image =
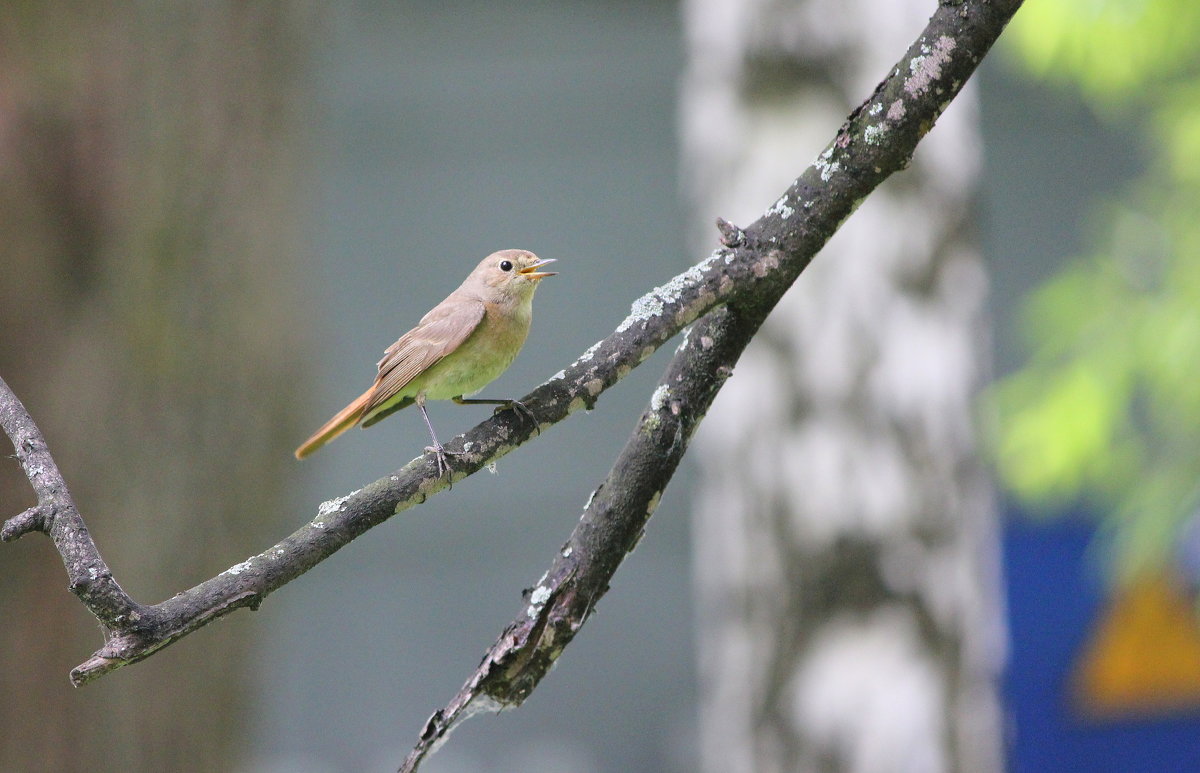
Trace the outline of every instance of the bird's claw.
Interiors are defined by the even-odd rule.
[[[439,477],[447,473],[450,469],[447,456],[452,455],[461,455],[466,452],[453,451],[449,451],[439,444],[436,446],[428,446],[423,450],[427,453],[433,453],[437,467]]]
[[[494,413],[499,413],[502,411],[511,409],[520,419],[527,419],[532,425],[535,430],[535,433],[540,435],[540,429],[536,418],[532,411],[520,401],[514,400],[510,400],[508,403],[498,406]]]

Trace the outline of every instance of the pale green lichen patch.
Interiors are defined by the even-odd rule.
[[[576,364],[588,362],[593,358],[596,351],[600,348],[603,343],[603,340],[596,342],[591,346],[577,359]]]
[[[863,133],[865,142],[870,145],[877,145],[888,132],[889,128],[886,123],[880,123],[867,126]]]
[[[551,589],[544,585],[539,584],[530,594],[530,604],[527,609],[527,616],[531,619],[535,619],[551,596]]]
[[[782,220],[786,220],[795,214],[795,209],[788,204],[789,195],[786,193],[779,199],[767,210],[766,214],[778,214]]]
[[[567,411],[570,414],[582,409],[586,408],[586,404],[582,397],[577,396],[569,403]]]
[[[652,515],[655,511],[661,499],[661,491],[656,491],[648,502],[646,510],[647,515]]]
[[[350,499],[356,492],[350,494],[323,502],[319,505],[317,519],[322,519],[336,512],[340,512],[344,503]]]
[[[715,252],[709,257],[673,278],[665,284],[655,288],[632,303],[630,314],[618,325],[616,332],[621,333],[638,323],[644,323],[654,317],[661,315],[666,305],[677,303],[685,291],[694,287],[704,280],[706,273],[719,258],[719,253]]]
[[[632,304],[630,313],[618,326],[615,332],[621,333],[628,329],[638,322],[644,322],[662,313],[663,305],[663,299],[657,295],[657,288],[639,298]]]
[[[253,558],[250,558],[227,569],[223,574],[235,575],[239,575],[252,568]]]
[[[841,167],[840,162],[830,160],[833,154],[833,149],[831,146],[821,153],[813,162],[813,166],[817,168],[821,181],[828,182],[834,174],[840,171]]]
[[[656,412],[660,411],[670,394],[670,387],[665,384],[660,384],[654,391],[651,397],[650,404],[652,410]]]
[[[542,605],[549,599],[551,592],[549,588],[543,585],[540,585],[531,592],[530,600],[531,604],[538,605]]]

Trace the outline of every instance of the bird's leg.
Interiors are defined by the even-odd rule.
[[[436,460],[439,477],[449,470],[448,461],[446,455],[459,452],[450,452],[445,449],[439,441],[426,411],[424,394],[420,393],[416,398],[416,402],[419,408],[432,439],[433,445],[425,448],[425,452],[433,452]]]
[[[459,396],[451,398],[454,403],[461,405],[497,405],[495,413],[511,409],[521,418],[528,419],[532,424],[536,433],[541,434],[536,418],[531,410],[520,401],[513,399],[482,399],[465,398]]]

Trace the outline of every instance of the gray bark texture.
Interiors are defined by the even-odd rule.
[[[987,278],[970,230],[981,153],[970,91],[945,113],[908,168],[869,197],[780,302],[740,361],[696,440],[702,472],[695,512],[703,761],[712,773],[839,771],[927,773],[1001,771],[1002,724],[996,685],[1004,647],[996,511],[975,447],[971,402],[989,352],[983,319]],[[823,142],[933,11],[933,4],[911,0],[687,0],[685,7],[689,59],[683,99],[684,168],[698,242],[710,241],[713,213],[744,223],[772,201],[797,166],[820,151]]]

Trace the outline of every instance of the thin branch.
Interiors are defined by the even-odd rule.
[[[850,118],[827,149],[762,218],[744,232],[728,232],[730,245],[634,302],[629,316],[607,337],[521,400],[538,420],[537,429],[510,413],[498,414],[450,443],[453,481],[473,473],[579,409],[593,407],[598,397],[692,321],[726,303],[736,312],[722,318],[761,319],[861,199],[890,174],[905,165],[916,144],[965,81],[1020,4],[1019,0],[949,3],[939,8],[926,30],[892,74]],[[419,457],[395,473],[320,506],[315,517],[283,541],[172,598],[152,606],[139,605],[123,592],[104,564],[36,427],[7,385],[0,381],[0,424],[11,439],[39,500],[37,506],[9,520],[1,530],[7,540],[35,530],[49,534],[62,557],[74,592],[104,626],[106,644],[70,674],[76,686],[148,656],[202,626],[240,607],[256,608],[267,595],[319,563],[365,531],[444,489],[451,481],[438,475],[433,457]],[[692,428],[707,406],[699,382],[686,390],[695,404],[679,402],[678,435],[646,434],[664,446],[645,445],[617,467],[589,510],[603,506],[607,518],[654,510],[645,494],[660,493],[671,475],[650,477],[674,444],[681,456]],[[580,583],[558,591],[547,586],[532,599],[544,633],[565,603],[578,614],[577,600],[585,597],[584,616],[600,587],[578,568],[572,576]],[[578,544],[597,555],[588,564],[611,574],[627,548],[602,548],[604,534],[611,533],[618,545],[641,530],[598,529]],[[553,643],[538,635],[542,646]]]
[[[32,507],[5,522],[0,531],[0,540],[5,542],[12,541],[32,531],[47,531],[48,515],[53,511],[49,505],[44,506],[40,504]]]
[[[989,49],[1021,2],[982,5],[949,3],[939,8],[920,38],[866,102],[853,112],[826,151],[756,223],[743,230],[720,218],[717,224],[723,246],[710,260],[759,266],[772,276],[749,293],[738,293],[699,320],[684,338],[627,443],[607,477],[589,501],[575,530],[526,600],[527,604],[504,630],[451,702],[430,717],[399,773],[413,773],[464,719],[482,711],[496,711],[520,705],[529,696],[588,618],[622,560],[636,546],[694,432],[746,346],[792,281],[779,278],[798,275],[862,196],[907,161],[913,150]],[[870,138],[891,134],[884,159],[873,152]],[[908,125],[890,121],[893,115],[908,116]],[[790,230],[785,223],[803,208]]]
[[[68,576],[70,589],[97,617],[106,632],[124,629],[135,630],[148,621],[153,612],[134,602],[116,582],[93,541],[41,432],[26,409],[4,381],[0,378],[0,423],[13,444],[16,455],[38,499],[37,505],[6,521],[0,531],[0,538],[7,543],[33,531],[43,532],[51,538],[62,559]]]
[[[499,637],[455,698],[430,718],[400,772],[414,771],[460,722],[481,711],[516,707],[531,693],[591,614],[624,556],[634,549],[688,446],[695,429],[764,316],[746,317],[727,305],[707,314],[687,333],[634,430],[605,481],[593,493],[576,528],[547,571],[527,596],[527,606]]]

